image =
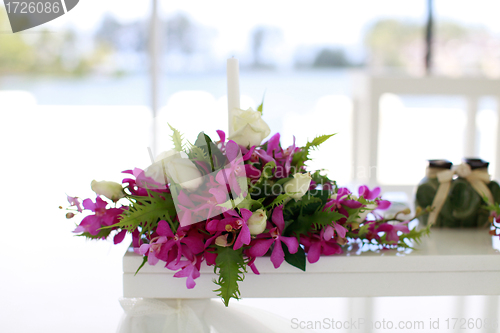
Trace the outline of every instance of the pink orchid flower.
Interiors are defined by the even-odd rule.
[[[260,257],[266,254],[270,247],[274,244],[273,250],[271,256],[271,260],[275,268],[279,268],[284,260],[284,252],[282,247],[282,243],[285,243],[290,253],[293,254],[297,252],[299,244],[295,237],[291,237],[281,236],[285,225],[283,215],[283,207],[279,206],[274,209],[272,216],[272,221],[276,226],[275,228],[271,229],[267,236],[272,238],[268,239],[258,239],[252,242],[252,246],[248,252],[250,257]]]
[[[369,189],[368,186],[364,185],[362,186],[360,186],[358,190],[359,196],[359,197],[363,197],[367,200],[371,200],[370,201],[374,200],[380,196],[381,191],[380,187],[377,187],[372,190]]]
[[[385,232],[386,234],[386,240],[390,242],[395,242],[396,244],[399,240],[399,237],[397,232],[400,231],[404,233],[408,233],[410,232],[407,226],[407,222],[402,222],[394,225],[388,223],[384,223],[378,226],[376,230],[377,233],[381,232]]]
[[[189,289],[193,289],[196,284],[194,280],[200,276],[200,271],[199,273],[201,262],[201,257],[195,257],[193,261],[187,260],[182,260],[175,264],[166,265],[168,269],[175,270],[182,269],[173,275],[177,278],[186,277],[186,287]]]
[[[90,199],[85,199],[83,202],[83,207],[87,210],[89,210],[95,213],[94,215],[90,215],[85,217],[79,225],[73,232],[74,233],[87,232],[94,236],[98,235],[101,227],[106,226],[110,226],[117,223],[119,220],[119,215],[124,212],[124,208],[114,208],[106,209],[107,203],[98,196],[95,203]]]
[[[227,143],[226,148],[226,152],[229,162],[224,168],[218,172],[215,179],[219,184],[224,185],[228,185],[230,190],[236,194],[238,197],[242,191],[242,190],[238,181],[239,178],[244,178],[246,181],[246,169],[243,163],[243,158],[241,157],[238,158],[238,154],[240,154],[240,147],[232,140]]]
[[[328,200],[323,209],[324,210],[329,209],[332,211],[336,211],[343,215],[347,217],[349,215],[345,207],[353,209],[357,209],[363,206],[363,204],[355,200],[349,199],[348,200],[348,196],[352,193],[346,188],[339,188],[337,193],[332,198]],[[346,221],[346,218],[341,218],[338,222],[342,224]]]
[[[331,240],[335,235],[336,233],[339,238],[345,238],[347,231],[347,229],[341,225],[336,222],[334,222],[330,225],[326,226],[322,231],[323,236],[325,241]]]
[[[78,212],[82,213],[83,211],[81,204],[78,198],[79,197],[72,197],[68,195],[67,194],[67,199],[70,204],[70,206],[74,206],[76,207]]]
[[[331,238],[327,239],[324,235],[324,230],[322,230],[319,235],[315,234],[311,234],[310,237],[301,237],[301,241],[304,245],[307,253],[307,259],[310,263],[314,263],[318,261],[321,255],[329,255],[338,254],[342,253],[342,249],[339,244],[335,242],[335,240]]]
[[[381,191],[380,187],[377,187],[372,190],[371,190],[365,185],[359,187],[358,192],[360,197],[364,197],[366,200],[375,201],[377,205],[377,210],[384,210],[388,209],[391,205],[391,202],[386,200],[377,199],[380,195]]]
[[[212,233],[216,233],[216,237],[212,237],[211,239],[218,237],[224,231],[239,230],[238,235],[234,243],[234,249],[236,250],[240,248],[244,245],[249,245],[251,240],[251,235],[247,223],[251,216],[252,216],[252,212],[246,209],[240,209],[241,216],[234,210],[229,210],[223,213],[225,218],[218,220],[212,220],[207,223],[206,227],[207,231]]]

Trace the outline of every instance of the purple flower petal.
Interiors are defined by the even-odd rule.
[[[234,250],[238,250],[240,248],[244,245],[246,245],[250,244],[251,240],[251,235],[247,224],[243,223],[238,236],[235,242],[234,246]]]
[[[89,211],[95,212],[96,208],[96,204],[90,199],[85,199],[83,202],[83,207],[87,210],[91,210]]]
[[[296,238],[294,237],[290,237],[280,236],[279,240],[280,239],[283,243],[285,243],[288,249],[291,254],[295,254],[298,250],[299,244]]]
[[[240,209],[241,216],[242,216],[245,221],[248,221],[253,214],[250,210],[246,209],[242,208],[244,209]]]
[[[376,200],[377,206],[378,204],[377,209],[381,210],[385,210],[389,208],[391,206],[391,202],[386,200]]]
[[[279,231],[283,231],[285,224],[283,216],[283,207],[281,206],[279,206],[275,208],[272,215],[272,222],[277,226]]]
[[[152,266],[155,266],[159,261],[159,259],[158,259],[153,251],[150,251],[148,255],[148,264]]]
[[[271,238],[272,239],[263,239],[255,241],[252,246],[249,250],[249,253],[251,257],[260,257],[266,254],[268,251],[270,247],[275,241],[275,240]]]
[[[225,132],[221,130],[218,130],[216,131],[219,136],[221,142],[223,143],[225,142],[225,138],[226,136]]]
[[[363,205],[362,203],[355,200],[350,200],[350,199],[348,200],[343,200],[341,203],[346,206],[350,208],[355,209],[362,207]]]
[[[226,145],[226,155],[228,159],[230,162],[236,159],[241,152],[240,148],[238,144],[232,140],[230,140]]]
[[[149,250],[151,245],[149,244],[142,244],[139,248],[139,252],[141,255],[145,255]]]
[[[281,134],[277,133],[271,137],[268,142],[267,150],[267,154],[272,155],[272,152],[276,150],[279,146],[280,139],[280,135]]]
[[[338,236],[342,238],[345,238],[347,230],[346,228],[341,225],[334,223],[334,227],[336,232],[337,232]]]
[[[171,238],[175,237],[167,221],[162,220],[158,222],[158,225],[156,231],[160,236],[165,236]]]
[[[121,243],[124,239],[127,233],[127,230],[123,230],[121,231],[115,235],[113,240],[115,245]]]
[[[279,240],[275,242],[273,250],[271,256],[271,261],[273,264],[275,268],[279,268],[282,263],[284,260],[284,252],[282,248],[281,242]]]
[[[335,229],[330,225],[328,225],[324,230],[323,237],[325,241],[328,241],[333,238]]]
[[[310,247],[308,252],[307,254],[307,258],[310,263],[314,263],[318,261],[320,257],[321,251],[321,242],[314,242]]]

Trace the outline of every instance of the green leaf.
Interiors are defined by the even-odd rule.
[[[201,148],[197,146],[190,146],[188,155],[190,159],[211,165],[211,163],[208,151]],[[199,168],[201,173],[204,169],[200,168]]]
[[[330,191],[324,190],[311,190],[306,192],[302,199],[299,203],[301,203],[302,209],[302,215],[309,215],[313,214],[326,204],[331,194]]]
[[[420,230],[417,230],[417,228],[413,228],[409,233],[403,233],[403,234],[399,236],[399,241],[398,246],[401,246],[407,248],[413,248],[405,242],[407,241],[405,240],[412,240],[416,242],[418,245],[420,242],[422,237],[430,234],[430,230],[431,226],[427,225],[426,227]]]
[[[101,228],[98,233],[97,235],[93,235],[88,232],[85,232],[81,234],[75,235],[78,237],[84,237],[90,240],[97,240],[105,238],[107,238],[111,232],[112,231],[111,228]]]
[[[369,229],[370,224],[366,223],[362,225],[361,225],[358,230],[357,237],[363,238],[368,232],[368,227]],[[356,237],[355,235],[354,237]]]
[[[271,162],[266,163],[263,168],[262,173],[259,179],[255,184],[251,186],[250,191],[252,192],[261,187],[265,181],[266,180],[273,176],[273,171],[276,167],[276,165],[274,161],[269,161]]]
[[[335,135],[336,134],[331,134],[329,135],[322,135],[315,138],[311,141],[307,143],[304,147],[302,147],[300,151],[295,153],[292,160],[292,164],[296,166],[296,168],[300,168],[300,167],[304,166],[305,162],[309,160],[310,160],[309,155],[311,149],[315,149],[320,145],[326,141],[331,137]]]
[[[308,142],[306,146],[308,149],[311,148],[316,148],[323,143],[336,134],[330,134],[328,135],[322,135],[315,138],[310,142]]]
[[[335,211],[319,211],[314,214],[310,215],[303,215],[299,216],[299,222],[308,224],[311,226],[316,226],[317,229],[320,229],[328,225],[333,222],[335,222],[341,219],[347,217],[342,214]]]
[[[321,184],[322,185],[326,183],[330,183],[334,184],[335,182],[331,180],[325,175],[321,175],[320,172],[324,170],[316,170],[315,172],[311,174],[311,177],[313,181],[317,184]]]
[[[167,193],[159,193],[148,190],[148,196],[129,196],[130,199],[133,204],[121,214],[121,218],[120,222],[107,228],[112,228],[116,227],[125,229],[131,232],[139,227],[141,227],[143,234],[154,230],[160,220],[165,220],[169,222],[173,232],[176,233],[176,225],[174,225],[172,221],[176,214],[175,206],[171,194]]]
[[[242,208],[247,209],[251,211],[254,211],[258,209],[263,207],[262,202],[257,200],[252,199],[250,194],[246,194],[248,195],[239,203],[238,203],[236,207],[238,208]]]
[[[302,247],[299,246],[298,251],[294,254],[290,254],[290,253],[286,245],[282,247],[285,254],[285,261],[291,265],[300,269],[303,271],[306,271],[306,256],[304,251]]]
[[[246,208],[245,205],[246,205],[245,201],[247,197],[243,197],[243,193],[239,193],[241,194],[237,197],[233,199],[229,198],[226,202],[216,205],[223,208],[225,208],[225,210],[233,209],[237,207],[240,208]],[[243,204],[242,205],[242,206],[239,205]]]
[[[266,206],[266,209],[270,209],[277,206],[284,204],[291,196],[297,193],[298,192],[292,192],[290,193],[285,193],[281,194],[273,200],[270,204]]]
[[[185,148],[184,147],[182,135],[178,130],[174,128],[169,124],[168,125],[173,132],[173,134],[171,137],[174,144],[174,146],[175,150],[180,152],[181,151]]]
[[[222,299],[226,307],[227,307],[231,298],[239,299],[240,295],[238,284],[238,282],[243,281],[244,277],[244,273],[246,273],[246,264],[243,257],[243,249],[235,250],[230,247],[221,247],[217,246],[216,248],[217,256],[214,271],[218,275],[218,279],[213,281],[221,288],[214,290]]]
[[[145,265],[148,260],[148,257],[147,256],[143,256],[143,261],[135,273],[134,276],[137,275],[141,268]]]
[[[324,206],[320,198],[315,197],[311,196],[310,197],[304,196],[301,201],[299,201],[302,216],[303,215],[310,215],[315,213],[320,208]]]
[[[257,111],[259,111],[261,114],[262,116],[263,112],[263,106],[265,97],[265,93],[264,93],[262,101],[260,105],[258,106]]]
[[[212,172],[213,172],[222,168],[226,165],[227,160],[216,144],[214,144],[210,137],[203,132],[200,132],[196,141],[194,144],[205,152],[204,156],[206,157],[205,162],[209,163]]]

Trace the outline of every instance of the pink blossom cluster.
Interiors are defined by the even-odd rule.
[[[272,178],[273,183],[305,171],[305,166],[294,166],[294,155],[302,150],[294,144],[284,149],[280,146],[280,135],[276,134],[261,146],[243,147],[232,141],[226,142],[224,133],[219,131],[220,140],[218,146],[228,162],[225,168],[211,174],[210,166],[197,163],[208,179],[196,192],[181,189],[177,194],[178,206],[177,214],[170,219],[159,219],[151,230],[146,231],[140,226],[132,230],[119,226],[121,218],[129,207],[125,206],[117,207],[97,196],[95,202],[90,199],[83,200],[83,210],[78,198],[68,197],[70,204],[80,212],[84,210],[92,212],[79,223],[74,232],[93,238],[105,238],[114,233],[114,244],[121,243],[128,231],[132,236],[132,246],[135,252],[146,257],[150,265],[162,264],[167,268],[176,272],[174,276],[187,278],[186,284],[188,288],[193,288],[203,262],[215,266],[217,255],[216,247],[230,247],[235,250],[242,250],[246,263],[255,274],[259,273],[255,263],[255,258],[268,255],[275,268],[280,267],[285,259],[285,248],[288,253],[294,254],[303,249],[310,264],[317,262],[322,255],[342,254],[342,247],[350,239],[360,237],[358,227],[361,222],[368,226],[368,233],[361,236],[368,241],[380,241],[383,236],[387,245],[397,244],[401,233],[409,232],[406,223],[390,224],[371,217],[355,223],[349,212],[355,211],[357,215],[362,209],[368,209],[366,201],[379,210],[388,209],[390,202],[380,199],[380,188],[370,189],[366,186],[361,186],[356,197],[346,188],[336,188],[330,180],[318,185],[312,180],[309,187],[311,191],[319,186],[332,194],[322,208],[322,212],[337,212],[345,216],[319,228],[310,228],[306,233],[298,234],[285,233],[287,225],[284,218],[288,200],[272,206],[266,203],[276,198],[262,198],[266,212],[265,231],[252,236],[249,227],[249,221],[256,212],[248,208],[229,208],[223,205],[228,202],[228,193],[233,192],[236,197],[243,191],[252,191],[252,186],[258,183],[265,171],[263,167],[273,162]],[[166,201],[173,192],[168,185],[151,187],[156,181],[145,176],[143,170],[137,169],[124,171],[128,176],[122,181],[129,197],[148,197],[148,191],[153,191]],[[238,184],[238,177],[247,177],[249,189],[241,189]]]

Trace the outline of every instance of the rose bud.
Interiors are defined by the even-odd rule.
[[[265,230],[267,223],[267,216],[265,211],[261,209],[259,209],[254,212],[247,222],[248,227],[251,235],[256,235],[260,234]]]

